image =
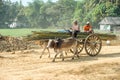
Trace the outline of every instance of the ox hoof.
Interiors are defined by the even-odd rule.
[[[74,60],[74,57],[72,57],[72,60]]]
[[[61,60],[64,61],[64,59]]]
[[[52,60],[52,62],[55,62],[55,60]]]
[[[80,57],[81,56],[77,55],[77,58],[80,59]]]
[[[13,54],[15,54],[15,52],[10,53]]]
[[[42,56],[39,57],[42,58]]]

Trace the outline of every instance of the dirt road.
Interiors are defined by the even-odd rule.
[[[53,58],[54,54],[55,53],[51,50],[52,55],[50,59],[46,53],[41,60],[39,57],[42,51],[42,49],[38,49],[27,51],[24,53],[19,52],[19,50],[16,54],[6,53],[8,52],[0,53],[0,80],[120,80],[120,46],[103,46],[101,51],[100,54],[95,57],[91,57],[87,55],[84,51],[81,54],[80,59],[71,60],[71,58],[69,57],[65,58],[65,61],[61,61],[61,59],[56,59],[56,62],[51,62]],[[68,54],[67,56],[69,56]]]

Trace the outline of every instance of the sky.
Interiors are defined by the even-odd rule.
[[[21,0],[22,2],[23,5],[26,6],[28,2],[32,2],[34,0]],[[20,0],[11,0],[11,2],[13,2],[20,1]],[[57,0],[51,0],[54,2],[59,1]],[[48,0],[43,0],[45,2]]]

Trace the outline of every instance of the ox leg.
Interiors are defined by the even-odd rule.
[[[44,53],[46,49],[47,49],[49,48],[45,47],[42,52],[40,56],[41,59],[42,57],[42,56]]]
[[[64,57],[62,53],[62,61],[64,61]]]
[[[74,49],[74,56],[73,54],[72,61],[77,54],[77,57],[79,57],[77,50],[78,49]]]
[[[49,54],[48,58],[50,58],[50,52],[48,47],[47,49]]]
[[[67,52],[65,51],[66,56],[67,54]]]
[[[62,57],[62,61],[64,61],[63,50],[60,55]]]
[[[73,60],[75,56],[75,52],[72,58],[72,60]]]
[[[78,50],[76,54],[79,60],[79,57],[80,59],[78,52]]]
[[[55,62],[55,60],[58,54],[58,52],[57,52],[54,57],[52,61],[53,62]]]
[[[63,53],[61,54],[60,55],[60,59],[63,55],[63,57],[65,56],[62,54],[66,53],[64,54],[67,55],[67,52],[66,51]]]
[[[75,54],[79,60],[79,54],[77,48],[75,51]]]

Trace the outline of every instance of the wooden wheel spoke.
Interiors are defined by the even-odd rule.
[[[96,53],[95,49],[89,48],[88,52],[90,52],[90,54],[94,55]]]
[[[90,54],[94,55],[98,52],[97,49],[91,49],[91,53]]]
[[[96,54],[98,51],[98,49],[96,48],[94,50]]]
[[[78,49],[78,53],[80,53],[83,49],[84,45],[83,44],[79,44]]]
[[[91,48],[90,46],[86,48],[88,52],[92,49]]]
[[[79,50],[80,49],[84,47],[81,45],[78,46]]]
[[[93,50],[91,48],[89,52],[91,55],[93,52]]]
[[[83,43],[79,43],[77,47],[78,54],[83,50],[84,44]],[[69,50],[72,51],[70,52],[74,53],[73,48]]]

